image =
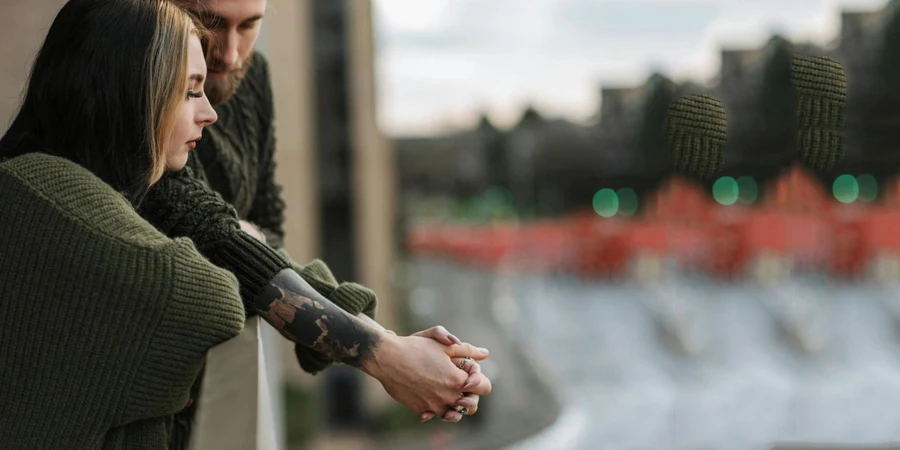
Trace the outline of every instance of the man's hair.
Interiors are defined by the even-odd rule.
[[[58,13],[35,60],[21,108],[7,132],[0,141],[0,159],[32,152],[41,152],[66,158],[85,167],[125,196],[134,204],[139,203],[151,185],[160,178],[165,168],[167,141],[173,127],[179,102],[184,101],[186,85],[188,44],[196,23],[188,13],[167,0],[69,0]]]

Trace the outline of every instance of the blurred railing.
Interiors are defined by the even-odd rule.
[[[250,317],[240,335],[215,347],[208,353],[205,374],[190,449],[195,450],[280,450],[284,448],[281,406],[281,381],[277,364],[277,337],[271,329],[262,325],[259,317]]]

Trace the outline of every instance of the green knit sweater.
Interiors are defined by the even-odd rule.
[[[291,266],[318,292],[352,315],[364,313],[374,318],[377,301],[374,291],[354,283],[339,283],[325,264],[318,260],[303,267],[292,262],[283,248],[284,203],[274,176],[275,161],[274,105],[267,60],[257,52],[253,57],[249,71],[234,96],[222,105],[216,107],[218,121],[204,130],[204,136],[190,156],[187,169],[175,173],[169,173],[151,189],[147,199],[140,207],[140,214],[170,237],[187,236],[196,243],[199,251],[215,264],[233,272],[238,278],[244,300],[248,301],[280,270]],[[331,364],[333,360],[306,347],[297,345],[294,349],[301,367],[307,372],[317,373]],[[239,230],[238,218],[257,224],[267,237],[268,245],[260,244]]]
[[[205,260],[188,239],[169,239],[140,218],[126,199],[82,167],[63,159],[39,154],[29,154],[0,163],[0,286],[4,306],[0,310],[0,449],[20,449],[167,449],[173,414],[182,409],[208,349],[240,333],[245,317],[235,277]]]

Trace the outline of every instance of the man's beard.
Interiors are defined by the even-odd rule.
[[[253,53],[249,56],[236,67],[227,68],[224,64],[217,60],[214,60],[208,63],[210,70],[221,71],[228,70],[223,76],[213,77],[208,77],[204,86],[204,90],[210,102],[214,107],[222,104],[229,100],[236,92],[247,73],[250,67]]]

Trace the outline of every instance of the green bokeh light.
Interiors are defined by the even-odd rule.
[[[725,176],[718,179],[713,186],[713,198],[719,203],[723,205],[732,205],[738,200],[739,194],[739,189],[738,182],[733,178],[729,176]]]
[[[593,207],[596,213],[601,216],[606,218],[613,217],[617,212],[619,208],[619,200],[616,192],[611,189],[606,188],[598,191],[593,198]]]
[[[616,192],[619,204],[618,213],[621,215],[629,217],[637,213],[639,205],[638,197],[635,191],[630,188],[622,188]]]
[[[833,184],[833,194],[838,201],[845,204],[854,202],[859,196],[860,191],[858,181],[851,175],[845,174],[836,178]]]
[[[758,184],[754,178],[750,176],[743,176],[737,179],[738,189],[739,193],[738,198],[738,202],[749,205],[755,203],[758,198]]]
[[[870,174],[864,174],[857,177],[856,178],[859,190],[858,200],[867,203],[875,201],[878,195],[878,183],[874,176]]]

